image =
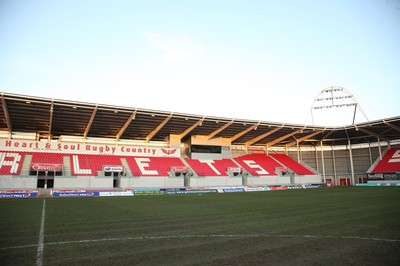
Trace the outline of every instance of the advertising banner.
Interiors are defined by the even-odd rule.
[[[123,192],[117,191],[119,192],[99,192],[99,196],[134,196],[134,195],[133,191],[121,191]]]
[[[269,189],[273,191],[280,190],[287,190],[289,189],[285,186],[273,186],[268,188],[271,188]]]
[[[370,187],[383,186],[400,186],[400,183],[358,183],[354,185],[357,186]]]
[[[31,166],[31,170],[36,171],[52,171],[56,172],[58,171],[62,171],[63,167],[62,164],[58,164],[44,163],[32,163]]]
[[[265,191],[263,187],[246,187],[245,190],[247,192],[254,192],[261,191]]]
[[[133,156],[143,156],[150,157],[154,156],[159,157],[180,157],[180,150],[173,148],[148,147],[125,145],[112,145],[96,144],[80,143],[58,142],[34,141],[26,140],[0,139],[0,150],[20,152],[51,152],[71,154],[81,154],[104,155]]]
[[[14,191],[15,192],[9,191],[11,192],[4,191],[0,191],[0,198],[37,198],[38,196],[38,191],[22,191],[18,192]]]
[[[99,196],[99,193],[101,192],[95,191],[69,191],[71,192],[65,191],[54,191],[53,193],[53,197],[88,197]]]
[[[163,192],[168,191],[184,191],[188,189],[184,187],[177,187],[175,188],[160,188],[160,191],[165,191]]]
[[[397,180],[398,176],[396,173],[368,173],[367,175],[367,179],[370,180]]]
[[[171,195],[172,194],[196,194],[213,193],[217,193],[217,190],[215,189],[206,189],[202,190],[192,190],[176,191],[165,191],[165,194]]]
[[[323,186],[320,184],[306,184],[301,186],[304,186],[302,187],[306,189],[313,188],[320,188]]]
[[[396,173],[385,173],[383,174],[384,180],[397,180],[397,176],[398,177]]]
[[[367,175],[367,179],[370,180],[384,180],[384,178],[383,173],[368,173]]]
[[[222,192],[224,193],[237,192],[245,192],[244,188],[237,188],[234,187],[230,188],[222,188]]]
[[[185,166],[172,166],[171,169],[173,171],[176,173],[186,173],[188,172],[188,168]]]
[[[233,173],[241,173],[242,171],[243,170],[239,167],[228,167],[228,171],[231,171]]]
[[[304,188],[300,185],[288,185],[286,186],[289,190],[296,189],[302,189]]]
[[[136,196],[149,196],[160,195],[164,195],[166,194],[162,191],[158,190],[150,191],[151,190],[147,191],[147,190],[145,191],[135,191],[134,194]]]
[[[106,172],[113,172],[122,173],[124,171],[124,167],[123,166],[111,165],[104,165],[103,167],[103,171]]]

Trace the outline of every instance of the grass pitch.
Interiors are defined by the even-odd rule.
[[[77,198],[45,198],[43,254],[37,263],[39,239],[44,199],[0,199],[0,265],[216,265],[400,265],[400,187],[340,187],[333,188],[243,193],[117,197]]]

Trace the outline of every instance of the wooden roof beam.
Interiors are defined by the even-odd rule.
[[[48,139],[50,142],[51,138],[52,126],[53,116],[54,106],[54,102],[52,99],[50,108],[49,113],[50,111],[49,126]]]
[[[394,129],[400,132],[400,127],[393,124],[389,122],[384,121],[385,124]]]
[[[95,108],[94,108],[91,116],[87,126],[86,127],[84,134],[84,140],[86,140],[87,135],[91,127],[93,121],[97,112],[97,106],[96,104]]]
[[[359,130],[371,136],[373,136],[380,140],[383,140],[389,143],[390,143],[390,140],[386,138],[381,136],[377,133],[371,131],[363,128],[361,127],[357,127],[356,125],[356,130]]]
[[[252,130],[256,128],[260,125],[260,122],[259,122],[255,124],[242,131],[238,133],[232,137],[231,136],[230,141],[231,143],[245,134]]]
[[[208,140],[212,138],[219,133],[228,127],[233,124],[234,120],[231,120],[231,121],[222,126],[213,132],[208,135],[207,138]]]
[[[11,138],[12,131],[12,127],[8,111],[7,105],[4,97],[4,93],[2,93],[1,97],[3,109],[4,114],[5,118],[5,121],[7,125],[8,131]]]
[[[180,139],[181,139],[191,132],[192,130],[198,126],[201,126],[203,121],[205,120],[205,117],[203,117],[203,118],[194,123],[194,124],[179,135]]]
[[[295,141],[291,142],[287,144],[286,143],[286,147],[290,147],[296,145],[296,144],[313,137],[314,136],[319,134],[323,132],[324,131],[321,130],[313,132],[312,133],[307,135],[300,138]]]
[[[130,116],[119,131],[116,136],[116,137],[117,142],[125,131],[132,121],[133,120],[134,120],[136,116],[137,110],[135,110]]]
[[[302,131],[300,130],[302,129],[299,129],[295,131],[287,134],[270,142],[265,145],[268,147],[270,147],[276,144],[277,143],[281,142],[281,141],[286,139]]]
[[[151,132],[150,133],[146,138],[146,140],[147,142],[151,140],[158,131],[161,130],[164,125],[172,118],[173,114],[172,112],[171,114],[164,119],[155,129]]]
[[[278,128],[275,128],[257,137],[250,140],[245,143],[246,147],[251,145],[264,138],[272,134],[281,129],[281,127],[276,127]]]

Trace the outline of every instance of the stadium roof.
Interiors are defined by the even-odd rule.
[[[220,137],[230,139],[232,145],[264,146],[273,147],[271,146],[287,147],[296,146],[298,141],[301,146],[320,146],[322,141],[324,145],[347,145],[350,139],[351,144],[361,144],[400,139],[400,116],[358,124],[338,127],[327,127],[249,120],[207,116],[118,106],[62,100],[6,93],[1,92],[0,130],[8,132],[36,133],[39,138],[58,139],[62,136],[73,136],[85,138],[96,138],[121,139],[145,141],[166,141],[170,134],[179,135],[182,142],[194,135],[203,135],[211,139]]]

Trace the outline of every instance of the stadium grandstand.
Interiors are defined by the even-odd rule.
[[[51,194],[53,190],[84,190],[128,191],[138,189],[165,188],[218,188],[225,187],[236,188],[268,186],[298,186],[305,185],[334,186],[373,185],[379,184],[391,185],[400,183],[400,116],[341,126],[322,126],[216,117],[128,107],[45,98],[29,95],[19,95],[2,92],[0,105],[0,190],[5,191],[37,190],[39,195]]]

